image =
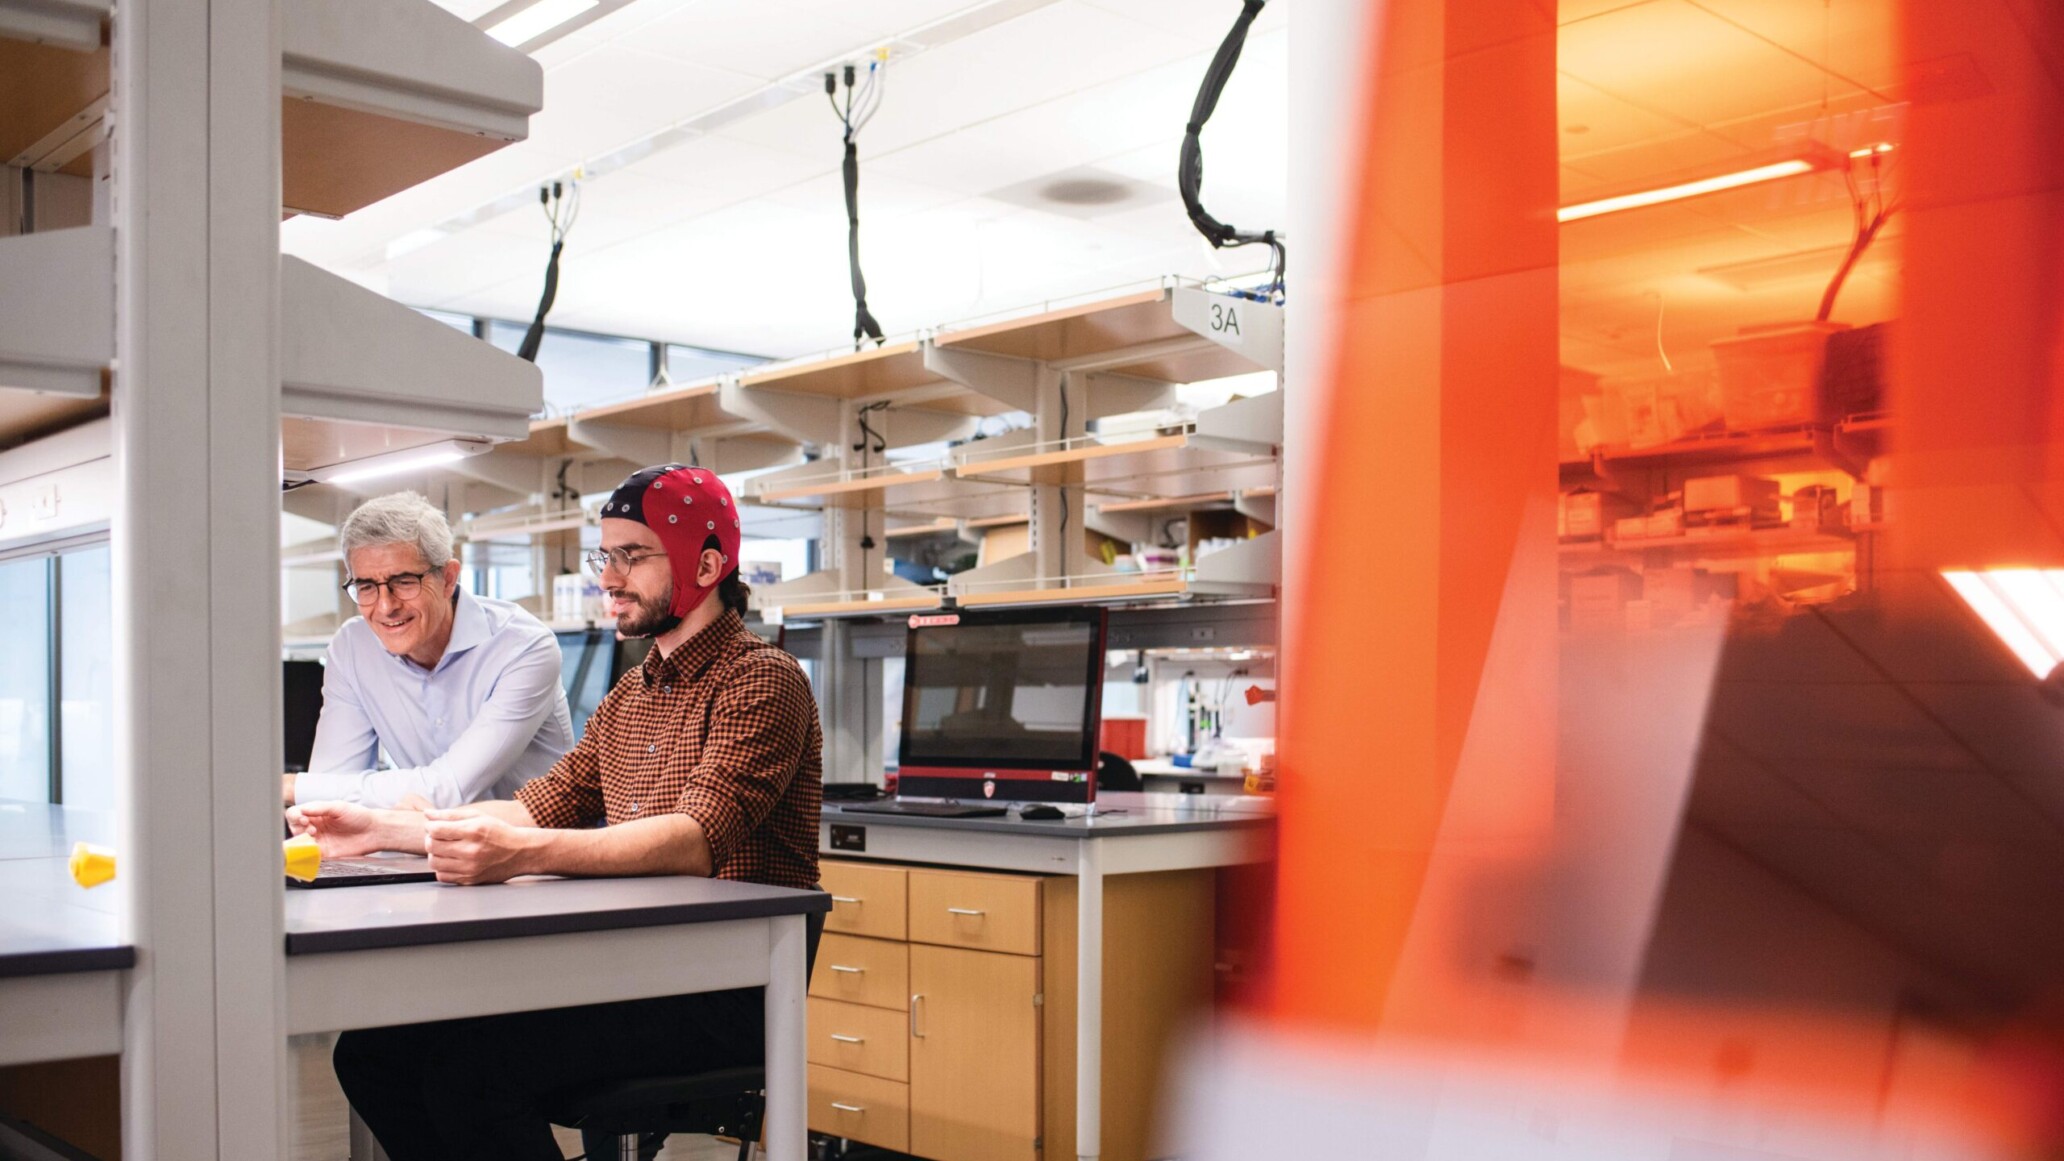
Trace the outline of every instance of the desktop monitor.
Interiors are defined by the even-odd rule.
[[[579,740],[584,733],[587,722],[613,684],[616,673],[612,648],[612,635],[602,629],[591,627],[586,629],[563,631],[556,633],[562,656],[562,687],[566,697],[575,739]]]
[[[1105,638],[1105,613],[1101,608],[1069,607],[913,616],[907,640],[897,796],[1082,803],[1094,802]]]
[[[324,670],[321,663],[313,660],[287,660],[283,662],[284,742],[284,767],[287,772],[298,773],[307,771],[323,700],[322,690]]]

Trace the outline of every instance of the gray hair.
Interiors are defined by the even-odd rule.
[[[339,547],[348,564],[350,554],[358,549],[394,543],[412,543],[420,552],[428,568],[440,568],[452,559],[453,535],[444,513],[419,493],[402,491],[368,500],[354,510],[339,528]]]

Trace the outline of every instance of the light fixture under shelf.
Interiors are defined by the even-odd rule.
[[[489,440],[447,439],[428,444],[385,452],[315,468],[300,474],[303,479],[339,486],[443,466],[486,452],[493,446]]]
[[[480,20],[479,24],[490,37],[510,46],[528,50],[542,47],[543,38],[600,6],[600,0],[536,0],[526,3],[504,4]]]

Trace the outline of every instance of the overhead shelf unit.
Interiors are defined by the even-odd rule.
[[[107,371],[114,358],[114,231],[108,226],[91,226],[0,238],[0,447],[15,445],[105,413],[107,406]]]
[[[281,397],[283,466],[291,473],[320,473],[346,463],[456,440],[483,445],[525,439],[530,433],[530,417],[543,406],[542,376],[537,367],[302,260],[286,257],[281,270]]]
[[[1139,541],[1150,539],[1149,520],[1111,505],[1172,503],[1197,495],[1245,497],[1250,513],[1272,525],[1282,438],[1281,393],[1264,393],[1207,411],[1193,420],[1131,436],[1092,435],[1089,421],[1169,407],[1178,384],[1281,369],[1281,307],[1186,286],[1164,285],[1145,291],[937,332],[932,338],[748,374],[726,397],[728,410],[757,416],[836,454],[749,482],[748,494],[761,502],[819,507],[864,521],[893,516],[898,524],[869,525],[865,551],[896,541],[950,534],[969,541],[986,524],[1030,524],[1029,551],[954,576],[942,586],[913,586],[872,570],[837,569],[761,593],[761,605],[785,616],[865,615],[955,603],[1004,604],[1270,596],[1280,571],[1272,532],[1173,573],[1120,573],[1062,542],[1089,529]],[[935,458],[890,460],[850,454],[853,403],[927,409],[934,414],[1024,412],[1033,424],[994,438],[962,441]],[[927,442],[897,434],[890,410],[888,447]],[[932,439],[957,439],[944,423],[921,432]]]
[[[285,0],[281,8],[282,66],[282,200],[284,212],[342,216],[523,138],[529,116],[542,108],[542,71],[535,61],[426,0]],[[0,0],[0,162],[39,171],[91,176],[93,148],[105,135],[111,64],[103,30],[113,5],[79,0]]]

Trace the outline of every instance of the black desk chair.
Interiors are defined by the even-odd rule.
[[[671,1133],[694,1133],[739,1139],[738,1161],[751,1161],[759,1140],[764,1113],[765,1073],[759,1065],[684,1075],[634,1078],[581,1086],[547,1100],[544,1111],[551,1123],[580,1130],[586,1161],[652,1161]],[[807,973],[813,968],[825,916],[821,913],[806,916]]]

